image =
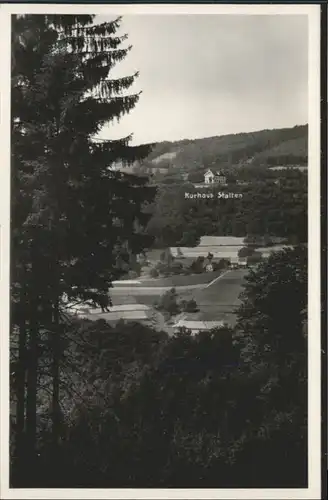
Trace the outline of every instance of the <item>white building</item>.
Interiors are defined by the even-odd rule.
[[[205,184],[216,184],[225,185],[226,183],[226,178],[221,172],[213,173],[210,169],[206,171],[204,175],[204,180]]]
[[[109,307],[109,312],[102,312],[100,308],[84,302],[85,303],[66,303],[66,313],[76,316],[82,319],[86,319],[96,321],[100,319],[104,319],[108,322],[114,324],[121,320],[129,322],[139,322],[145,324],[149,324],[152,316],[152,310],[148,305],[134,303],[132,304],[124,304],[112,306]]]
[[[182,252],[184,257],[196,259],[199,256],[207,257],[208,253],[212,254],[214,259],[219,259],[223,258],[231,260],[235,258],[238,262],[238,251],[245,246],[244,241],[244,237],[218,236],[202,236],[199,245],[195,247],[179,247],[180,257]],[[171,254],[175,257],[179,258],[178,247],[171,247]]]

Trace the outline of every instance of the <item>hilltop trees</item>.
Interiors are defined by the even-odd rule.
[[[172,155],[171,163],[174,170],[178,170],[181,166],[189,172],[191,182],[201,182],[204,178],[198,179],[198,171],[209,168],[216,169],[242,166],[243,170],[248,165],[265,171],[267,166],[284,165],[303,165],[307,163],[308,147],[308,125],[284,129],[264,130],[256,132],[234,134],[198,139],[183,140],[172,142],[161,142],[152,145],[152,151],[146,160],[151,161],[158,158],[164,154]]]
[[[64,327],[61,321],[61,295],[75,287],[76,295],[83,298],[91,287],[101,293],[110,286],[111,280],[121,275],[132,254],[140,252],[152,239],[143,232],[149,217],[143,208],[154,197],[154,190],[146,185],[146,179],[115,173],[108,169],[113,162],[119,159],[127,163],[145,155],[148,148],[129,147],[130,136],[119,140],[98,142],[94,138],[104,124],[119,119],[136,105],[139,95],[127,93],[138,74],[118,79],[110,79],[110,70],[128,54],[130,47],[124,47],[126,35],[118,36],[120,20],[93,25],[94,16],[26,15],[13,16],[12,43],[12,250],[13,254],[12,277],[12,316],[13,340],[18,335],[18,355],[16,377],[16,395],[17,407],[15,427],[16,438],[15,457],[28,461],[32,468],[36,457],[37,409],[41,331],[46,333],[46,341],[52,357],[50,375],[52,382],[52,422],[54,447],[58,444],[60,421],[60,386],[59,367],[61,356],[61,338]]]

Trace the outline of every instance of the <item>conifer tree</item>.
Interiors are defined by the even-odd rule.
[[[54,443],[58,442],[60,422],[60,385],[59,381],[61,296],[74,290],[82,300],[91,288],[101,293],[110,286],[112,280],[120,276],[125,262],[150,244],[144,228],[148,221],[144,206],[153,200],[154,192],[147,184],[147,179],[122,174],[109,168],[116,162],[131,163],[148,153],[147,147],[129,147],[131,136],[119,140],[98,142],[95,138],[103,125],[119,119],[136,105],[140,94],[128,94],[137,74],[117,79],[110,79],[111,69],[127,55],[131,47],[123,45],[127,35],[119,36],[120,19],[94,25],[94,16],[27,15],[13,17],[12,28],[12,246],[13,254],[12,277],[12,296],[13,300],[12,321],[19,333],[16,378],[17,418],[16,422],[17,446],[16,452],[32,461],[36,457],[38,359],[40,348],[40,330],[46,328],[51,342],[53,387],[52,394],[52,419]],[[22,452],[18,444],[25,432],[29,449]]]

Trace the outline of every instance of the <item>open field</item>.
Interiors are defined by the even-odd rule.
[[[236,303],[237,297],[236,293],[240,290],[242,282],[248,271],[243,269],[237,269],[235,270],[230,270],[223,274],[221,278],[213,282],[201,290],[194,292],[194,296],[200,304],[205,303],[225,305],[229,306]]]
[[[195,321],[224,321],[233,326],[235,322],[235,310],[239,304],[238,297],[242,289],[242,283],[248,270],[237,269],[217,273],[215,278],[208,282],[191,286],[183,286],[176,289],[179,301],[195,299],[199,309],[198,313],[180,313],[179,318]],[[110,294],[113,304],[109,312],[103,312],[98,308],[94,308],[89,305],[79,306],[77,315],[93,320],[102,319],[114,323],[121,319],[141,322],[152,323],[154,327],[168,331],[171,327],[167,325],[162,315],[153,308],[159,297],[169,288],[157,287],[149,288],[131,284],[128,288],[116,287],[111,289]],[[209,275],[215,273],[205,273]]]
[[[210,282],[201,285],[197,288],[192,289],[187,287],[177,288],[178,300],[186,300],[195,299],[199,308],[198,313],[187,313],[183,316],[187,319],[198,321],[211,321],[222,320],[226,321],[232,326],[235,321],[235,316],[234,311],[239,304],[238,296],[242,290],[242,284],[247,271],[242,269],[225,271]],[[140,304],[146,305],[152,308],[157,300],[166,291],[161,288],[155,288],[148,290],[143,287],[131,286],[128,290],[117,288],[112,289],[110,293],[113,299],[113,303],[118,303],[121,297],[125,299],[134,300]]]
[[[242,284],[247,272],[246,270],[238,269],[229,271],[216,281],[200,290],[193,291],[192,296],[196,301],[199,308],[199,312],[194,314],[189,314],[185,316],[189,319],[193,319],[198,321],[209,320],[221,320],[226,321],[232,326],[235,322],[235,316],[234,312],[240,303],[238,297],[242,290]]]

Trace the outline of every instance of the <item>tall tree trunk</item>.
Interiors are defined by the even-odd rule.
[[[58,244],[58,238],[59,222],[58,207],[56,202],[52,215],[49,220],[49,226],[50,232],[53,238],[53,256],[51,274],[52,272],[53,286],[52,294],[53,298],[53,315],[52,348],[53,352],[52,375],[53,380],[52,403],[52,432],[54,452],[54,457],[58,456],[58,448],[61,431],[60,397],[60,373],[61,341],[60,319],[59,314],[60,286],[60,250]],[[54,199],[57,200],[59,195],[55,192]]]
[[[57,297],[54,304],[54,309],[53,320],[54,326],[52,335],[53,337],[53,352],[52,375],[53,380],[52,403],[52,427],[53,443],[56,451],[57,446],[58,446],[61,429],[60,427],[61,423],[60,408],[59,398],[60,386],[60,375],[59,371],[61,351],[59,315],[59,301]]]
[[[26,372],[26,341],[27,337],[26,332],[26,325],[25,320],[22,320],[19,329],[19,351],[18,364],[16,374],[17,395],[16,416],[16,423],[17,435],[19,436],[24,433],[25,423],[25,394]]]
[[[26,417],[26,438],[27,450],[26,457],[28,460],[29,467],[32,472],[32,478],[34,474],[36,462],[36,450],[37,412],[37,383],[38,361],[37,355],[38,347],[38,324],[36,314],[36,309],[33,313],[34,318],[31,318],[29,333],[28,367],[27,374],[27,394]]]
[[[26,342],[27,338],[26,325],[26,320],[24,316],[19,319],[19,337],[18,358],[18,362],[16,372],[16,411],[15,454],[16,458],[15,463],[15,476],[19,482],[23,471],[25,450],[24,442],[25,434],[25,415],[26,393],[25,389],[26,379]],[[21,293],[20,306],[23,302],[24,298]],[[22,314],[20,310],[20,315]]]
[[[36,470],[36,452],[37,430],[37,393],[38,371],[38,340],[39,336],[38,305],[39,302],[38,297],[37,272],[36,260],[37,255],[33,254],[32,259],[30,298],[29,309],[29,336],[27,362],[27,390],[26,413],[26,450],[25,459],[27,460],[28,478],[29,482],[33,481]],[[33,243],[34,250],[36,250],[36,245]]]

